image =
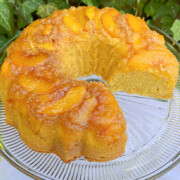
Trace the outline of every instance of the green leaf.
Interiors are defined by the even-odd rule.
[[[145,6],[144,10],[148,18],[149,16],[153,17],[154,17],[154,16],[156,13],[159,7],[162,5],[160,1],[156,0],[158,1],[154,0],[151,0],[150,3],[149,3]]]
[[[168,0],[168,2],[166,3],[168,7],[172,7],[179,6],[179,3],[178,5],[177,0]]]
[[[160,21],[162,26],[161,29],[167,33],[167,34],[172,35],[172,33],[170,29],[172,27],[174,20],[175,19],[168,15],[165,16],[160,19]]]
[[[46,2],[51,3],[52,2],[57,4],[57,5],[65,1],[63,0],[49,0]]]
[[[47,4],[50,3],[54,3],[58,5],[66,1],[62,0],[48,0],[47,3]]]
[[[58,10],[57,4],[52,2],[51,3],[45,4],[40,5],[38,10],[36,14],[42,18],[48,17],[50,15],[56,10]]]
[[[119,11],[121,10],[125,11],[126,9],[130,9],[133,7],[131,6],[135,4],[135,0],[99,0],[97,1],[99,5],[98,7],[108,7],[106,6],[115,8]]]
[[[12,35],[14,29],[13,18],[12,13],[10,9],[10,5],[7,0],[0,0],[0,26],[1,26],[7,31],[9,35]]]
[[[61,3],[57,6],[59,8],[57,9],[64,10],[62,9],[67,9],[71,6],[65,2],[63,2]]]
[[[169,0],[166,4],[161,5],[156,12],[156,13],[153,19],[155,20],[164,16],[167,15],[171,16],[172,18],[176,18],[176,16],[180,10],[180,5],[173,0]]]
[[[180,41],[180,20],[178,19],[177,18],[174,22],[172,27],[171,28],[172,33],[173,31],[173,37],[176,41]]]
[[[7,42],[7,38],[5,36],[1,35],[0,36],[0,47],[1,47]]]
[[[137,0],[126,0],[126,5],[132,6],[130,5],[135,5],[136,1]]]
[[[98,4],[97,0],[82,0],[83,3],[89,6],[94,6],[92,5],[97,6],[98,6]]]
[[[1,25],[0,27],[0,35],[4,35],[8,33],[7,32]]]
[[[151,19],[150,19],[145,22],[152,25],[154,25],[154,21]]]
[[[9,3],[15,4],[15,0],[8,0]]]
[[[9,3],[15,4],[15,0],[8,0]]]
[[[125,10],[126,13],[135,15],[136,11],[135,8],[130,8],[132,9]]]
[[[145,3],[149,0],[137,0],[138,13],[141,17],[143,11]]]
[[[99,4],[98,0],[93,0],[93,5],[97,7],[99,6]]]
[[[118,11],[122,14],[125,14],[125,11],[121,10]]]
[[[63,9],[68,9],[70,6],[68,3],[63,0],[48,0],[48,3],[55,3],[57,5],[58,9],[62,10]]]
[[[1,46],[0,47],[0,54],[4,52],[4,50],[5,52],[7,48],[18,36],[19,38],[19,34],[20,35],[22,31],[18,30],[12,38],[8,39],[6,43],[5,43]]]
[[[176,16],[180,10],[180,4],[178,4],[176,0],[170,0],[167,2],[167,6],[171,9],[174,14],[174,17],[176,17]]]
[[[91,0],[82,0],[82,1],[84,4],[92,6],[93,5],[93,1]]]
[[[42,0],[24,0],[24,2],[22,3],[19,2],[17,3],[20,11],[26,20],[26,21],[23,19],[21,15],[17,12],[18,14],[18,29],[20,29],[26,26],[28,23],[29,21],[29,23],[33,21],[33,18],[31,14],[37,10],[42,3],[44,3],[44,1]]]
[[[175,18],[175,16],[172,9],[170,7],[169,8],[167,4],[163,4],[165,5],[162,5],[158,8],[154,17],[153,16],[153,20],[155,20],[162,17],[166,15],[170,15],[171,17]]]
[[[24,0],[23,4],[20,6],[20,8],[21,12],[25,15],[26,14],[30,14],[34,12],[38,9],[40,5],[44,3],[44,1],[42,0],[37,0],[39,1],[35,0]]]
[[[30,23],[33,22],[33,18],[31,14],[28,14],[23,16],[25,17],[27,21],[25,21],[22,17],[18,15],[18,29],[22,29],[23,28]]]
[[[126,9],[124,8],[127,4],[126,5],[126,0],[112,0],[110,6],[111,7],[113,7],[117,9],[117,10],[121,10],[124,9],[122,10]]]
[[[109,0],[98,0],[98,2],[100,6],[100,7],[104,7],[111,6],[112,2]]]

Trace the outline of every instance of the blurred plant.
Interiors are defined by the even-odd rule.
[[[180,41],[180,4],[179,0],[0,0],[0,63],[6,55],[2,50],[4,46],[8,46],[11,42],[11,38],[13,38],[19,34],[21,30],[33,21],[39,18],[44,18],[49,16],[54,10],[69,8],[70,6],[74,6],[93,5],[99,7],[97,8],[102,8],[107,6],[116,8],[120,13],[129,13],[144,18],[147,23],[154,25],[167,33],[171,36],[177,41]]]

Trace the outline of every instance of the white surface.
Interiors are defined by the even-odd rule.
[[[0,180],[31,180],[33,179],[25,175],[19,171],[11,165],[4,159],[1,156],[0,169]],[[158,179],[159,180],[180,180],[180,164],[177,166],[172,170],[163,176]]]

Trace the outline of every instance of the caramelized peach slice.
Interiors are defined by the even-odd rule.
[[[91,20],[95,17],[95,10],[96,8],[94,6],[89,8],[86,10],[86,15],[90,21]]]
[[[66,16],[63,17],[63,22],[75,33],[79,33],[83,28],[84,27],[80,24],[82,23],[77,22],[75,17],[70,15]]]
[[[137,51],[143,48],[145,45],[143,42],[143,40],[139,33],[134,34],[132,36],[132,40],[133,46],[135,51]]]
[[[127,15],[127,19],[128,23],[131,27],[134,32],[142,32],[143,34],[143,30],[148,29],[149,29],[147,25],[144,21],[144,20],[141,19],[141,18],[133,16],[134,15],[128,14]]]
[[[34,66],[39,65],[45,61],[48,57],[46,54],[29,55],[27,55],[22,51],[16,51],[16,52],[9,55],[10,59],[12,59],[13,63],[20,66],[25,66],[30,67]]]
[[[100,10],[98,10],[97,9],[96,14],[94,18],[94,21],[96,25],[96,27],[97,29],[102,28],[102,22],[101,24],[102,19],[102,15],[110,9],[109,7],[106,7]]]
[[[4,75],[8,74],[10,70],[9,66],[9,62],[6,60],[5,60],[2,65],[1,68],[1,74]]]
[[[112,122],[113,121],[113,117],[116,115],[118,108],[118,104],[116,100],[113,95],[109,92],[107,92],[99,96],[100,100],[100,103],[98,104],[96,109],[93,114],[92,121],[94,123],[97,125],[99,125],[105,127],[109,126]]]
[[[49,35],[51,31],[52,27],[50,24],[46,24],[44,28],[44,29],[41,34],[44,35]]]
[[[30,46],[26,49],[30,48],[28,49],[32,49],[31,50],[35,55],[37,53],[37,49],[36,49],[34,44],[32,40],[30,40],[28,44]]]
[[[84,96],[86,91],[84,86],[77,86],[70,88],[70,89],[65,96],[58,100],[42,108],[42,109],[38,111],[43,114],[54,115],[62,113],[68,111],[81,102]]]
[[[55,49],[55,48],[53,44],[49,43],[44,43],[42,44],[37,44],[36,46],[39,48],[44,49],[48,51],[56,50]]]
[[[132,57],[129,61],[127,68],[130,70],[138,70],[145,71],[149,70],[149,72],[158,72],[160,71],[165,73],[171,76],[175,77],[178,75],[175,73],[179,71],[175,70],[179,67],[177,67],[177,63],[178,63],[174,55],[169,52],[170,51],[156,50],[150,50],[148,51],[144,51]]]
[[[29,91],[32,91],[36,93],[43,93],[48,92],[54,88],[55,84],[55,83],[50,81],[46,79],[39,79],[34,77],[30,75],[26,75],[22,74],[19,77],[18,82],[19,80],[20,85],[24,88]]]
[[[126,57],[128,55],[129,47],[126,42],[125,42],[123,40],[119,41],[119,42],[118,46],[119,44],[119,49],[118,50],[121,56]]]
[[[112,36],[114,36],[116,31],[118,28],[118,27],[114,19],[115,16],[119,15],[119,12],[115,9],[111,8],[113,9],[111,9],[103,14],[102,17],[102,22],[104,27],[108,33]]]
[[[122,111],[119,109],[115,117],[114,116],[115,120],[106,130],[105,129],[104,136],[108,138],[105,139],[108,141],[108,140],[112,142],[113,141],[119,140],[126,130],[126,124]]]
[[[41,102],[45,103],[49,101],[49,94],[41,94],[37,97],[39,98]]]
[[[25,30],[25,32],[23,31],[21,36],[14,42],[11,45],[9,49],[8,47],[8,55],[12,53],[13,51],[13,55],[16,55],[17,52],[17,56],[20,52],[21,56],[24,55],[26,56],[26,51],[28,54],[29,55],[34,55],[38,53],[38,52],[35,46],[35,42],[32,37],[35,35],[31,34],[27,34]],[[29,27],[28,28],[29,30]],[[25,29],[26,31],[26,28]]]
[[[147,43],[148,41],[149,46],[152,46],[150,47],[157,45],[157,46],[161,45],[165,47],[165,41],[163,36],[154,31],[150,31],[149,33],[143,34],[142,35],[145,40],[146,38]]]
[[[95,96],[92,96],[86,100],[85,101],[80,109],[79,114],[77,118],[73,120],[73,124],[74,123],[82,125],[86,123],[90,115],[96,106],[97,105],[97,101]]]
[[[24,34],[28,36],[32,36],[32,35],[36,30],[36,28],[32,26],[28,26],[30,27],[25,28],[23,32]]]
[[[82,7],[78,7],[75,11],[70,11],[70,14],[76,18],[77,20],[76,21],[80,23],[82,26],[83,28],[85,26],[88,19],[86,15],[86,9]]]

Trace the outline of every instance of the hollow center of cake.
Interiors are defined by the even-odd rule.
[[[106,81],[103,80],[101,76],[97,76],[97,75],[92,74],[89,76],[85,76],[78,79],[81,80],[86,80],[88,82],[95,82],[93,81],[101,82],[105,85],[107,86]]]

